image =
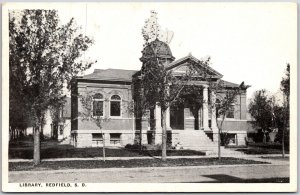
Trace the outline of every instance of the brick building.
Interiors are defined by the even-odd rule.
[[[96,69],[93,73],[76,79],[72,88],[72,110],[71,141],[74,146],[79,147],[92,147],[102,146],[104,141],[106,146],[123,146],[134,143],[141,129],[143,135],[142,140],[144,144],[161,144],[161,110],[158,105],[154,109],[150,110],[148,115],[139,120],[133,112],[132,103],[135,99],[133,91],[135,86],[133,80],[138,79],[140,72],[135,70],[111,69]],[[193,114],[190,109],[184,105],[177,107],[172,107],[167,110],[167,130],[170,132],[172,145],[180,144],[185,148],[191,148],[212,147],[216,146],[217,138],[217,126],[216,121],[220,122],[221,119],[215,120],[216,114],[216,110],[210,110],[208,104],[209,100],[204,102],[197,114]],[[240,145],[244,145],[247,132],[253,131],[252,127],[247,120],[246,96],[247,86],[245,86],[228,112],[223,125],[223,131],[227,133],[231,144]],[[177,75],[182,74],[191,63],[196,64],[198,72],[204,69],[199,60],[191,55],[175,60],[169,47],[166,43],[156,40],[142,51],[142,56],[140,59],[144,64],[150,56],[154,52],[166,69]],[[83,94],[92,94],[93,99],[92,106],[92,115],[97,116],[101,116],[107,120],[103,122],[101,131],[93,121],[81,120],[80,113],[83,108],[79,96],[73,94],[85,95]],[[221,81],[226,89],[238,87],[239,85],[221,79],[223,75],[209,67],[205,69],[215,81]],[[204,88],[202,94],[204,100],[208,100],[210,91],[207,83],[199,78],[196,83]],[[221,91],[214,94],[217,102],[224,96],[224,92]]]

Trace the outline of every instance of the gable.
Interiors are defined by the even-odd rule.
[[[188,68],[193,65],[201,76],[205,71],[206,73],[214,78],[221,78],[224,76],[218,72],[210,67],[208,66],[204,67],[200,62],[201,61],[191,55],[189,55],[185,57],[175,61],[171,63],[166,66],[166,69],[171,70],[176,74],[180,74],[185,73]]]

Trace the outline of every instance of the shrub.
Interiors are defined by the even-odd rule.
[[[132,150],[139,150],[140,149],[140,145],[138,144],[128,144],[124,147],[127,149]],[[142,150],[146,150],[146,148],[143,144],[142,149]]]

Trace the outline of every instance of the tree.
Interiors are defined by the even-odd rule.
[[[256,91],[254,97],[251,101],[249,105],[249,112],[254,119],[254,124],[257,128],[261,128],[264,135],[263,142],[266,143],[266,136],[270,129],[273,125],[272,123],[273,119],[272,104],[272,99],[268,97],[265,90],[258,90],[260,91]]]
[[[289,127],[289,113],[290,95],[290,64],[287,64],[286,73],[285,72],[285,77],[282,78],[281,85],[281,91],[282,91],[284,95],[283,110],[283,118],[282,116],[283,121],[282,138],[282,156],[285,157],[285,140],[284,142],[285,136],[285,132],[287,131],[287,127]]]
[[[80,60],[81,55],[86,51],[93,42],[90,38],[81,34],[73,18],[67,24],[61,25],[58,14],[56,10],[23,10],[20,16],[10,13],[9,23],[10,29],[9,33],[10,43],[10,75],[18,83],[13,85],[10,91],[15,91],[20,89],[23,96],[26,100],[26,105],[32,117],[32,121],[34,129],[34,164],[40,164],[40,133],[43,127],[42,120],[47,110],[52,105],[63,100],[64,96],[63,89],[67,86],[68,90],[71,85],[70,81],[74,77],[91,66],[93,62]],[[17,80],[19,72],[23,72]],[[19,88],[15,87],[18,84]]]
[[[150,18],[146,20],[144,28],[142,30],[142,34],[145,40],[143,57],[144,59],[139,82],[141,89],[139,93],[143,102],[141,108],[145,110],[154,108],[157,104],[161,109],[162,121],[162,160],[166,161],[167,141],[166,112],[171,106],[183,101],[187,98],[186,94],[191,94],[193,89],[197,86],[191,87],[194,85],[187,86],[188,82],[193,80],[192,76],[198,73],[193,63],[186,69],[185,73],[178,75],[173,74],[172,70],[168,70],[165,65],[169,61],[164,56],[160,56],[159,53],[167,47],[166,44],[158,40],[161,35],[160,27],[157,21],[157,13],[152,10]],[[206,61],[200,61],[199,64],[209,63]]]
[[[282,78],[281,85],[281,91],[283,91],[283,92],[287,99],[288,98],[289,100],[290,94],[290,64],[287,64],[285,75],[286,76]]]
[[[83,121],[91,121],[95,123],[99,129],[101,133],[102,137],[103,147],[102,146],[103,152],[103,161],[105,161],[105,135],[103,131],[102,132],[103,126],[103,124],[109,121],[110,120],[106,117],[102,116],[104,114],[95,114],[93,113],[97,112],[93,106],[93,102],[94,98],[97,98],[97,94],[93,95],[92,93],[87,91],[85,94],[80,95],[78,94],[79,98],[80,96],[81,106],[82,110],[79,113],[79,118],[80,116]]]
[[[212,112],[212,114],[215,114],[215,122],[217,126],[218,132],[218,159],[221,160],[221,135],[225,135],[224,138],[224,144],[226,141],[227,132],[223,132],[223,125],[226,115],[230,110],[233,104],[235,104],[237,99],[237,96],[241,94],[244,89],[245,91],[248,87],[249,86],[245,86],[243,81],[238,87],[227,88],[224,84],[224,81],[220,80],[214,81],[209,74],[206,73],[204,78],[208,82],[210,91],[209,95],[210,95],[209,101],[208,104],[211,110],[216,112]],[[217,103],[216,94],[219,93],[223,95],[223,97],[218,99]],[[218,120],[219,117],[221,117],[221,121],[219,123]],[[209,66],[209,62],[204,65]]]
[[[68,125],[65,121],[62,115],[65,105],[66,107],[67,100],[65,99],[61,100],[63,101],[59,101],[55,103],[54,103],[49,107],[51,119],[52,121],[52,125],[51,130],[52,130],[51,134],[51,138],[57,140],[58,138],[58,131],[61,129],[63,129]]]
[[[149,113],[149,109],[154,108],[149,104],[148,103],[150,102],[145,101],[145,98],[141,95],[144,94],[144,90],[139,79],[140,78],[133,78],[133,97],[134,97],[133,101],[129,103],[128,108],[129,112],[134,115],[135,119],[135,123],[136,129],[139,129],[139,140],[138,145],[139,143],[139,147],[140,153],[143,149],[143,144],[142,146],[143,141],[143,137],[142,124],[143,118],[147,117],[149,121],[147,122],[151,123]]]
[[[17,50],[16,39],[12,36],[16,29],[15,18],[11,17],[11,13],[9,19],[10,20],[9,25],[9,33],[10,31],[9,40],[9,57],[10,55],[9,62],[9,102],[9,112],[14,114],[9,114],[9,125],[11,136],[11,140],[18,138],[18,131],[22,129],[26,129],[30,124],[30,112],[28,99],[26,99],[24,90],[23,89],[25,85],[26,79],[26,66],[19,65],[21,58],[14,52]]]
[[[193,92],[189,91],[194,88],[190,87],[186,87],[188,82],[192,80],[192,73],[194,73],[192,66],[183,74],[178,77],[173,75],[171,70],[168,70],[163,66],[159,63],[158,57],[154,55],[152,59],[149,59],[147,63],[142,67],[141,85],[143,89],[143,97],[145,102],[149,105],[148,109],[152,108],[156,105],[161,108],[162,120],[162,160],[164,161],[166,160],[167,140],[166,114],[167,109],[179,102],[183,100],[186,94]]]
[[[204,88],[194,83],[196,77],[201,78],[201,81],[206,81],[209,85],[210,91],[215,93],[220,91],[224,91],[226,92],[222,102],[219,103],[219,113],[224,116],[222,121],[218,128],[219,130],[219,138],[222,131],[222,127],[226,112],[227,112],[231,105],[235,100],[237,95],[240,94],[240,90],[248,88],[242,84],[240,87],[234,88],[230,90],[224,88],[221,84],[220,80],[216,80],[210,77],[208,70],[208,66],[210,65],[210,58],[203,59],[196,63],[190,60],[190,66],[186,69],[184,74],[178,75],[173,74],[172,70],[167,70],[165,64],[167,59],[158,55],[162,51],[165,49],[163,44],[153,43],[160,38],[162,33],[157,22],[157,13],[152,11],[150,19],[146,20],[146,23],[142,31],[143,36],[145,40],[144,49],[144,53],[142,58],[146,59],[143,64],[141,72],[141,81],[140,85],[142,89],[140,93],[144,102],[142,107],[145,109],[150,109],[157,105],[161,107],[162,119],[162,160],[166,160],[166,110],[172,106],[184,103],[188,105],[196,119],[197,117],[198,111],[206,100],[204,100],[202,92]],[[216,104],[210,102],[211,109],[215,109]],[[198,69],[199,65],[202,67],[206,67],[206,70],[202,71]],[[220,142],[219,144],[219,159],[220,157]],[[214,98],[210,92],[210,99]]]

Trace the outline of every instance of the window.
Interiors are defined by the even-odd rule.
[[[114,95],[111,97],[110,106],[110,116],[121,116],[121,100],[120,96],[116,95]]]
[[[92,136],[92,145],[95,146],[103,145],[103,138],[101,133],[93,133]]]
[[[231,105],[226,113],[226,118],[234,118],[234,105]]]
[[[94,95],[93,98],[93,116],[103,116],[103,95],[99,93],[98,93]]]
[[[110,136],[110,143],[111,145],[115,145],[120,144],[121,138],[121,134],[119,133],[111,133]]]
[[[231,134],[227,133],[229,134],[224,134],[223,137],[223,139],[226,145],[237,145],[236,134],[233,134],[229,133]]]

